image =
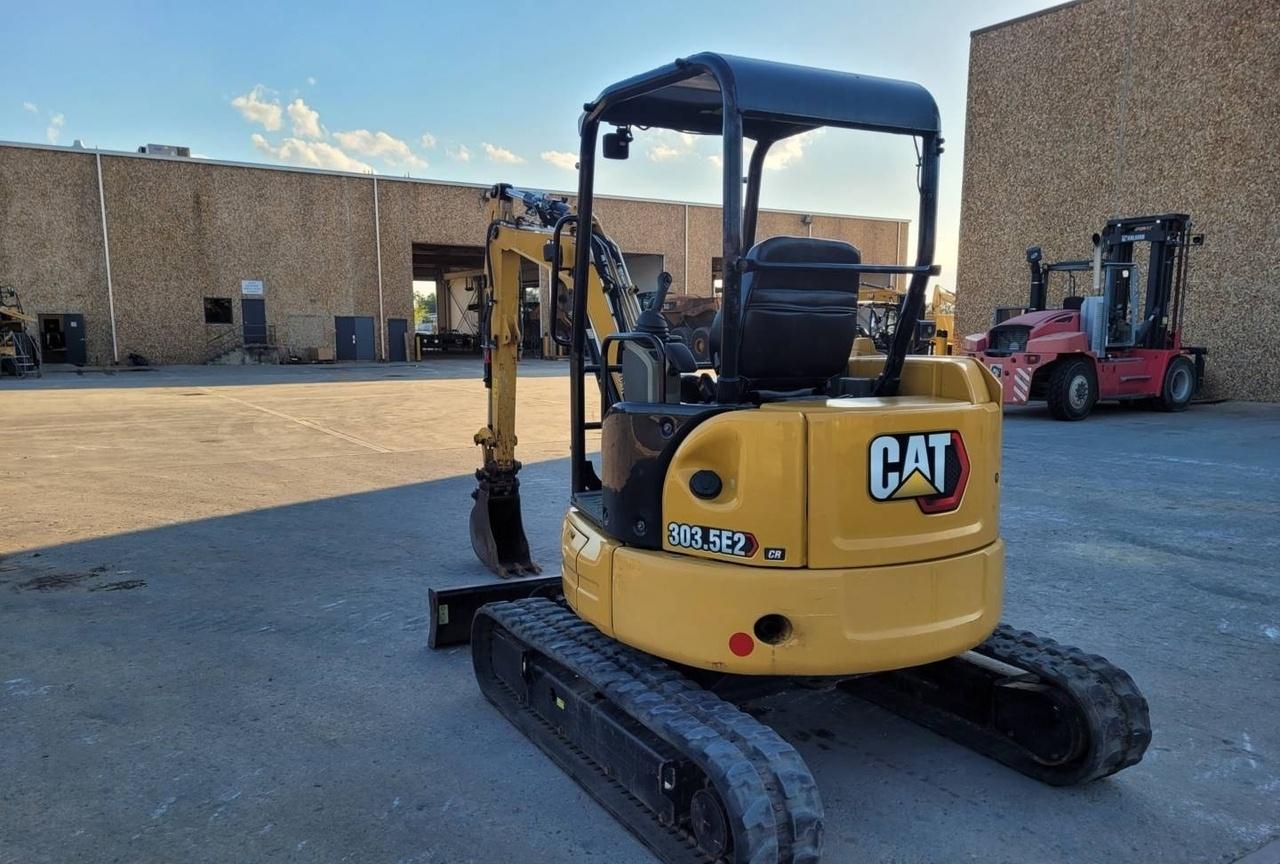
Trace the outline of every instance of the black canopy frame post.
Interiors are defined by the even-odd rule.
[[[760,193],[764,162],[774,141],[762,140],[756,143],[749,165],[746,183],[746,195],[744,206],[742,248],[749,250],[755,243],[757,229]]]
[[[723,113],[722,238],[723,282],[721,353],[719,374],[717,378],[717,402],[733,404],[743,399],[742,381],[738,374],[738,352],[742,305],[740,260],[745,250],[743,246],[743,212],[742,153],[743,149],[742,118],[727,96]]]
[[[879,396],[896,395],[900,381],[901,371],[923,311],[928,278],[938,272],[933,265],[936,237],[936,213],[940,155],[942,151],[942,139],[937,133],[923,136],[920,169],[919,194],[919,229],[917,241],[916,262],[906,294],[902,301],[898,324],[882,371],[875,384],[873,394]]]
[[[583,239],[593,237],[593,194],[594,164],[599,121],[589,120],[581,124],[577,235],[575,242],[574,283],[569,360],[570,364],[571,486],[574,494],[588,490],[588,478],[594,476],[594,470],[587,470],[585,436],[584,356],[588,277],[592,243]]]

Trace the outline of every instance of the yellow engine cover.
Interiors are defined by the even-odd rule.
[[[981,365],[968,358],[912,357],[907,360],[898,397],[781,402],[715,415],[696,426],[679,446],[665,475],[662,500],[663,551],[624,547],[573,508],[566,520],[563,540],[565,593],[577,613],[611,636],[646,651],[684,664],[744,674],[845,675],[923,664],[962,652],[986,639],[1000,617],[1004,551],[998,533],[1001,405],[999,385]],[[690,482],[697,471],[714,471],[723,486],[709,501],[694,495]],[[859,376],[873,375],[882,357],[851,360]]]

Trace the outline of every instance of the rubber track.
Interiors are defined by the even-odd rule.
[[[843,688],[1052,786],[1078,785],[1113,774],[1140,761],[1151,739],[1148,705],[1131,676],[1102,657],[1002,624],[973,651],[1023,671],[1064,692],[1075,706],[1088,733],[1083,752],[1064,765],[1044,765],[1001,732],[951,714],[942,709],[918,703],[892,684],[895,676],[912,676],[912,670],[878,674],[850,681]]]
[[[734,864],[816,864],[820,858],[823,830],[822,806],[815,781],[799,754],[770,728],[701,687],[659,659],[608,638],[564,606],[544,598],[528,599],[487,605],[477,614],[477,629],[486,626],[480,617],[487,617],[534,650],[590,682],[605,697],[699,767],[711,781],[725,806],[734,838],[733,857]],[[484,668],[484,640],[473,638],[473,655],[479,680],[488,697],[492,679]]]
[[[1108,776],[1140,762],[1152,738],[1148,703],[1129,674],[1104,658],[1032,633],[1002,624],[984,643],[976,648],[976,652],[1024,670],[1069,691],[1078,703],[1085,705],[1090,719],[1090,745],[1087,757],[1071,772],[1064,772],[1050,781],[1057,785],[1075,785]]]

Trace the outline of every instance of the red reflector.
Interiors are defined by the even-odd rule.
[[[748,656],[754,650],[754,641],[750,635],[744,632],[736,632],[729,639],[729,647],[732,653],[740,657]]]

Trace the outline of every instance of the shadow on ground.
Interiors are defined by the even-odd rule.
[[[425,589],[486,579],[466,540],[472,478],[463,476],[22,552],[0,562],[0,730],[0,861],[235,860],[461,862],[473,861],[650,862],[648,854],[485,704],[475,688],[466,650],[426,651]],[[1120,413],[1072,425],[1014,416],[1006,428],[1004,531],[1009,542],[1008,617],[1109,655],[1132,671],[1151,698],[1156,740],[1147,762],[1113,779],[1077,790],[1047,789],[850,698],[821,692],[763,702],[761,715],[801,750],[824,789],[829,861],[1229,861],[1280,833],[1273,804],[1280,787],[1280,633],[1274,580],[1278,417],[1242,411],[1190,412],[1179,426]],[[526,523],[535,556],[554,572],[568,464],[563,460],[529,465],[522,474]]]

